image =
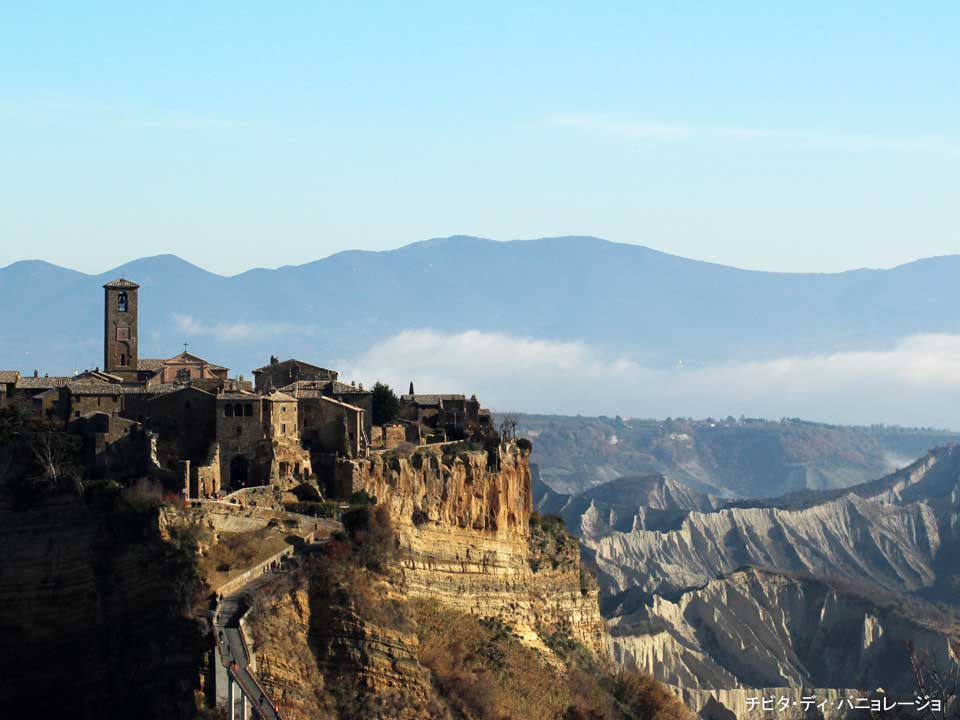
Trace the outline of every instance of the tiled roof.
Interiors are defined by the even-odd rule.
[[[75,381],[89,381],[96,382],[119,383],[123,382],[123,378],[98,370],[88,370],[75,377]]]
[[[330,369],[320,367],[306,362],[291,358],[286,360],[271,364],[258,368],[253,371],[254,373],[267,371],[273,368],[291,365],[297,365],[308,370],[315,371],[320,371],[332,373],[337,372]]]
[[[19,380],[20,376],[19,371],[0,371],[0,384],[8,384],[15,383]]]
[[[463,401],[467,399],[464,394],[415,394],[413,395],[402,395],[400,400],[422,406],[439,406],[442,401]]]
[[[371,394],[370,390],[363,389],[338,381],[297,381],[280,388],[281,391],[299,398],[335,395],[358,394]]]
[[[71,395],[86,396],[135,395],[159,395],[175,391],[179,386],[172,384],[159,384],[151,386],[137,385],[117,385],[108,383],[86,382],[72,382],[66,385]]]
[[[250,401],[259,399],[260,396],[254,393],[238,392],[235,391],[231,392],[222,392],[217,395],[217,400],[243,400]]]
[[[43,377],[38,377],[28,376],[20,378],[16,385],[17,389],[48,389],[62,387],[72,380],[72,377],[64,377],[60,376],[52,377],[47,376]]]
[[[355,406],[335,399],[330,397],[322,396],[319,399],[324,402],[356,412],[360,413],[364,412],[363,409]]]
[[[107,288],[115,288],[134,289],[139,288],[139,285],[123,278],[119,278],[107,283],[102,287]]]
[[[270,401],[274,401],[281,402],[286,401],[295,402],[296,398],[290,395],[283,392],[273,391],[263,396],[263,399]]]
[[[139,358],[137,365],[137,370],[152,371],[160,370],[164,362],[164,359],[148,358]]]

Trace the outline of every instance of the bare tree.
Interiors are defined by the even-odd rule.
[[[960,662],[957,657],[960,652],[960,644],[951,645],[951,656],[945,668],[940,665],[929,651],[917,652],[912,643],[908,642],[906,646],[919,697],[939,701],[939,710],[934,710],[932,706],[927,708],[928,717],[943,720],[960,718],[960,702],[957,702],[960,691]]]
[[[516,432],[518,424],[518,417],[514,414],[506,414],[501,418],[500,429],[500,433],[501,439],[505,442],[509,442],[516,439]]]
[[[61,432],[51,431],[39,431],[30,434],[29,445],[35,461],[41,470],[41,479],[49,484],[61,486],[79,494],[83,489],[82,474],[76,464],[76,446],[72,443],[72,439]]]

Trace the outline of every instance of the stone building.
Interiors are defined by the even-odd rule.
[[[296,398],[274,391],[264,394],[225,392],[216,397],[216,441],[219,446],[222,484],[232,489],[309,477],[312,471],[309,452],[301,445],[298,424],[298,404]]]
[[[408,394],[401,396],[401,418],[409,421],[424,425],[444,433],[448,439],[455,440],[481,435],[492,429],[489,411],[481,409],[480,404],[475,395],[469,398],[461,394]]]
[[[146,428],[158,436],[158,458],[163,465],[171,466],[180,460],[189,460],[195,466],[205,463],[209,455],[211,445],[216,443],[217,419],[217,396],[194,386],[181,386],[170,392],[150,396],[147,402]]]
[[[104,372],[119,376],[126,381],[138,381],[138,285],[122,277],[104,285],[105,294],[104,329]]]
[[[16,385],[20,378],[20,371],[8,371],[0,370],[0,408],[4,407],[13,398]]]
[[[281,392],[289,394],[299,399],[322,397],[328,397],[364,411],[362,419],[365,440],[368,441],[372,434],[372,392],[363,388],[336,380],[328,381],[298,381],[280,388]]]
[[[142,475],[145,455],[144,437],[139,423],[122,418],[109,412],[93,411],[72,419],[67,426],[68,433],[79,435],[82,441],[81,450],[86,466],[96,471],[111,470],[127,477]]]
[[[359,408],[329,397],[321,396],[299,399],[299,418],[301,438],[304,446],[312,452],[336,453],[352,459],[365,455],[368,444],[364,431],[364,411]]]
[[[337,371],[326,369],[295,359],[279,361],[275,356],[271,356],[269,364],[253,371],[255,380],[254,387],[257,392],[264,392],[274,389],[278,389],[295,382],[304,381],[320,381],[325,382],[336,381],[340,375]]]
[[[210,363],[202,358],[185,351],[169,359],[144,359],[140,361],[141,375],[151,373],[146,379],[147,384],[195,384],[199,381],[220,381],[209,384],[222,387],[228,383],[228,368]]]

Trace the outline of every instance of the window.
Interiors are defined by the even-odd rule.
[[[286,424],[281,424],[281,434],[286,434]]]
[[[249,404],[244,405],[244,416],[249,417],[251,417],[253,408],[252,409],[252,404],[248,403]]]
[[[234,407],[234,412],[235,416],[240,417],[244,416],[243,415],[243,410],[242,405],[238,404],[237,403]]]
[[[178,369],[176,373],[176,382],[187,382],[191,380],[191,373],[189,369],[183,368],[185,369]]]
[[[233,415],[233,405],[229,404],[226,404],[224,408],[224,416],[227,417],[232,417]]]
[[[124,291],[117,294],[117,311],[123,313],[127,312],[127,295]]]
[[[237,425],[235,432],[235,436],[239,439],[242,435],[242,426]]]
[[[127,364],[127,358],[126,354],[122,353],[120,355],[120,363],[119,361],[120,366],[126,366]]]

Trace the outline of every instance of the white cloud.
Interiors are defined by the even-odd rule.
[[[174,315],[173,319],[177,329],[189,337],[202,336],[213,337],[223,341],[232,342],[288,335],[310,336],[316,334],[316,327],[290,323],[250,323],[246,322],[207,324],[188,315]]]
[[[608,358],[581,342],[560,342],[473,331],[450,335],[431,330],[404,331],[362,354],[347,370],[350,377],[383,380],[404,391],[411,379],[419,392],[474,392],[493,409],[570,414],[616,414],[648,417],[745,415],[778,418],[785,416],[844,423],[893,423],[960,428],[960,335],[920,335],[907,338],[885,351],[861,351],[802,357],[786,357],[764,362],[727,364],[704,368],[661,369],[645,367],[627,358]]]

